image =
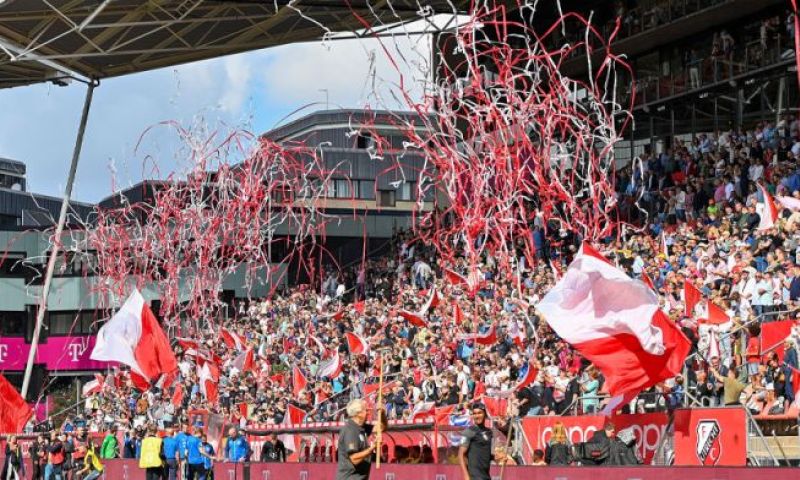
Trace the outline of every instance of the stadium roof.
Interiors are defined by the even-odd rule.
[[[46,81],[60,82],[65,76],[81,79],[101,79],[290,43],[319,40],[329,32],[355,32],[365,29],[356,14],[376,29],[422,18],[419,13],[454,13],[452,4],[446,0],[375,0],[371,2],[364,0],[242,0],[236,1],[214,0],[0,0],[0,89]],[[460,9],[469,4],[463,0],[455,0]]]

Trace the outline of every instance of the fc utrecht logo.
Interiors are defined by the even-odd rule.
[[[700,463],[706,466],[712,466],[717,464],[720,460],[722,447],[720,435],[721,431],[717,420],[700,420],[697,425],[696,432],[697,436],[696,453]]]

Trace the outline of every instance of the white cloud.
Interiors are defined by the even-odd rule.
[[[306,112],[325,108],[325,94],[319,90],[327,89],[331,107],[362,107],[367,101],[372,108],[397,108],[398,104],[387,94],[403,73],[407,90],[420,94],[413,81],[421,67],[409,65],[429,60],[428,38],[402,36],[398,39],[384,38],[383,43],[400,66],[396,69],[375,39],[297,44],[106,80],[96,90],[73,194],[75,199],[95,202],[111,193],[111,164],[118,177],[117,189],[154,176],[165,177],[186,160],[175,157],[180,151],[174,134],[167,128],[154,126],[161,122],[174,120],[184,125],[205,124],[213,128],[223,122],[229,128],[241,127],[258,131],[273,127],[275,122],[296,109],[314,103]],[[0,90],[0,101],[4,114],[0,116],[0,156],[21,160],[27,163],[29,190],[52,195],[61,195],[70,159],[85,91],[84,85],[73,84],[66,88],[43,85]],[[144,138],[138,154],[134,156],[134,148],[144,132],[154,127]]]

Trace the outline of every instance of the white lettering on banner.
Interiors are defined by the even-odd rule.
[[[631,428],[635,436],[637,444],[637,449],[642,458],[650,458],[655,452],[661,439],[666,431],[666,425],[661,425],[652,423],[641,425],[635,424],[628,427],[618,426],[618,429]],[[567,436],[572,445],[588,441],[599,428],[594,426],[580,427],[582,426],[566,426]],[[543,446],[547,445],[552,435],[552,427],[549,426],[542,429],[539,445]]]
[[[300,473],[299,480],[308,480],[308,471],[301,471]]]
[[[395,474],[393,473],[386,473],[385,478],[385,480],[395,480]]]
[[[567,437],[572,444],[582,443],[587,441],[598,428],[591,426],[586,427],[585,429],[579,426],[572,426],[570,427],[566,427],[567,431]],[[547,445],[552,435],[552,427],[545,427],[542,431],[539,445],[543,446]]]
[[[87,351],[87,346],[85,346],[79,342],[78,342],[68,344],[68,348],[72,362],[78,362],[83,355]]]
[[[8,356],[8,345],[6,344],[0,344],[0,363],[4,363],[6,359]]]
[[[438,474],[435,476],[435,480],[447,480],[447,476],[443,474]]]
[[[263,473],[262,478],[263,476],[263,480],[270,480],[271,473],[269,470],[265,470],[261,473]]]

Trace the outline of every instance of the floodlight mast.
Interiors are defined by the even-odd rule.
[[[77,168],[82,146],[95,87],[99,85],[99,80],[93,80],[87,83],[87,91],[77,134],[59,216],[54,235],[53,245],[49,256],[34,330],[23,380],[21,392],[22,397],[27,399],[31,373],[36,356],[44,315],[47,309],[47,303],[56,261],[61,243],[61,236],[65,225]]]

